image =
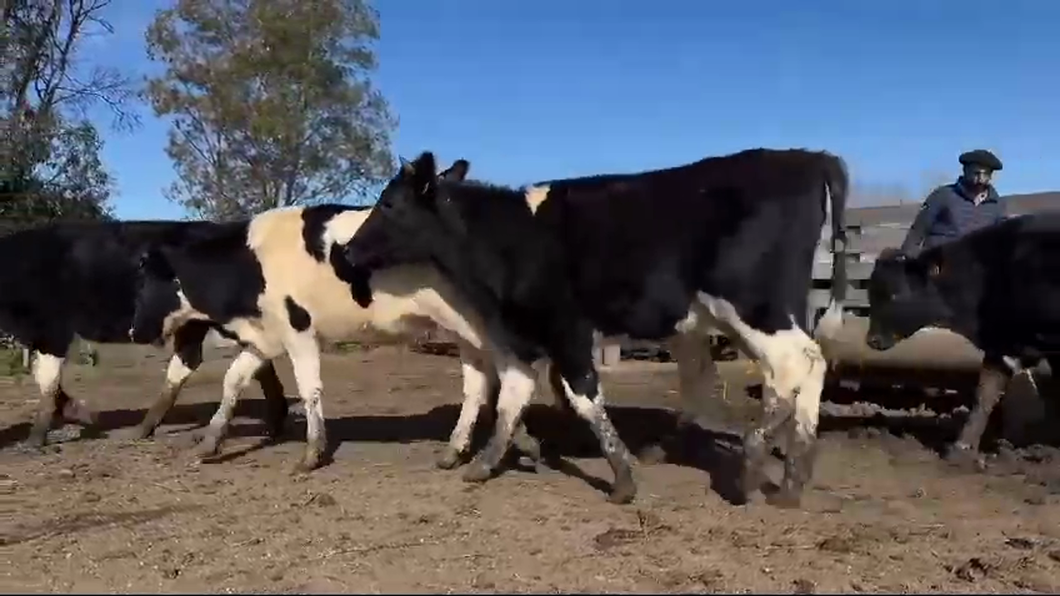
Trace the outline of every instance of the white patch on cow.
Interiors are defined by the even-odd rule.
[[[164,317],[162,327],[162,339],[167,341],[173,337],[177,330],[187,323],[193,320],[209,320],[207,316],[196,309],[191,305],[184,292],[177,280],[177,296],[179,303],[179,307]],[[132,332],[130,329],[130,337]]]
[[[820,399],[823,388],[826,364],[819,346],[797,325],[791,316],[792,328],[768,334],[751,327],[740,318],[732,304],[725,300],[700,292],[697,297],[705,312],[722,329],[730,330],[742,341],[744,350],[757,360],[764,378],[766,406],[770,407],[769,400],[780,399],[778,406],[787,411],[794,410],[792,430],[798,433],[800,437],[815,437],[819,416]],[[762,431],[773,430],[762,427]]]
[[[492,367],[492,363],[476,350],[463,344],[460,351],[463,380],[463,392],[464,398],[458,420],[451,434],[449,446],[457,454],[462,454],[467,450],[474,427],[482,408],[486,404],[492,389],[491,384],[497,377],[496,372]]]
[[[165,381],[168,388],[179,388],[195,370],[187,365],[178,354],[174,354],[170,359],[167,368]]]
[[[533,214],[536,214],[536,212],[543,203],[547,200],[550,189],[550,185],[545,185],[541,186],[534,186],[526,188],[525,199],[527,205]]]
[[[536,385],[536,373],[531,364],[524,363],[512,358],[505,358],[500,370],[499,377],[501,385],[497,406],[497,423],[499,428],[501,424],[510,434],[516,427],[519,417],[532,399]]]
[[[832,339],[837,337],[843,326],[843,308],[833,299],[813,330],[815,339]]]
[[[32,369],[35,382],[38,386],[40,393],[47,399],[53,400],[60,387],[62,367],[64,359],[56,356],[39,352],[34,352],[33,363]]]
[[[1012,375],[1016,375],[1022,372],[1023,368],[1020,360],[1014,357],[1008,356],[1002,356],[1001,360],[1005,366],[1009,369],[1009,371]]]

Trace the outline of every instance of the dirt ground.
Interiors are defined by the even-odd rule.
[[[825,414],[816,476],[800,510],[777,509],[761,501],[738,507],[725,500],[739,461],[739,436],[758,403],[730,390],[706,429],[664,441],[674,431],[677,381],[674,365],[634,363],[604,374],[613,420],[631,449],[643,456],[636,469],[640,492],[631,506],[610,505],[602,491],[612,478],[586,425],[552,411],[540,395],[526,418],[529,428],[560,460],[537,471],[516,465],[482,486],[463,483],[459,470],[442,471],[432,463],[456,420],[460,398],[459,361],[385,347],[324,357],[325,408],[330,439],[341,443],[331,464],[306,476],[291,476],[287,469],[301,453],[305,424],[293,416],[289,442],[263,446],[262,402],[256,385],[247,392],[220,461],[195,465],[188,451],[194,429],[210,420],[230,353],[213,355],[191,381],[156,439],[141,442],[81,437],[30,455],[19,448],[36,401],[31,379],[0,381],[0,590],[6,592],[628,592],[1027,592],[1060,590],[1060,457],[1052,448],[1003,449],[981,474],[950,469],[929,446],[952,439],[955,422],[922,417],[861,419]],[[109,432],[138,423],[162,379],[165,355],[147,348],[104,347],[99,368],[72,367],[65,385],[100,411],[102,428]],[[293,404],[296,388],[286,359],[278,367]],[[771,471],[779,479],[779,459]]]

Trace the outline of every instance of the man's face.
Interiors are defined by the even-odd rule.
[[[965,165],[963,169],[963,177],[965,182],[971,190],[978,192],[984,191],[992,182],[993,171],[980,165]]]

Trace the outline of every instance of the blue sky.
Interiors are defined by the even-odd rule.
[[[825,148],[846,158],[855,186],[901,185],[918,199],[930,182],[957,176],[959,152],[981,146],[995,151],[1006,164],[996,180],[1001,194],[1060,189],[1060,115],[1057,111],[1060,3],[1043,0],[894,0],[878,3],[843,0],[713,2],[705,0],[526,0],[377,0],[382,26],[377,80],[401,122],[393,138],[396,154],[409,157],[429,148],[444,165],[460,156],[471,160],[473,177],[509,184],[596,173],[637,171],[675,165],[755,146]],[[185,214],[161,195],[174,174],[164,151],[167,125],[143,109],[144,125],[133,134],[108,133],[104,158],[118,180],[117,213],[122,218],[179,218]],[[115,2],[128,12],[111,14],[118,34],[85,48],[88,61],[118,65],[140,75],[153,71],[143,49],[143,29],[165,0]]]

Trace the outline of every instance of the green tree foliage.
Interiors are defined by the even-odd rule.
[[[0,218],[8,229],[54,219],[108,218],[112,179],[100,160],[101,140],[97,130],[86,114],[90,107],[101,104],[109,108],[117,128],[130,128],[137,124],[136,114],[126,108],[133,95],[129,80],[114,69],[99,67],[88,69],[81,67],[78,60],[89,37],[112,34],[111,25],[102,17],[111,0],[4,0],[0,33],[0,177]]]
[[[195,215],[216,219],[237,217],[277,207],[349,198],[364,194],[391,175],[393,166],[388,137],[396,124],[383,97],[371,84],[369,77],[377,66],[371,44],[379,37],[378,14],[363,0],[177,0],[173,8],[159,12],[146,34],[149,57],[166,65],[165,73],[148,81],[147,94],[156,115],[173,117],[167,150],[176,167],[178,181],[167,189],[166,195]]]

